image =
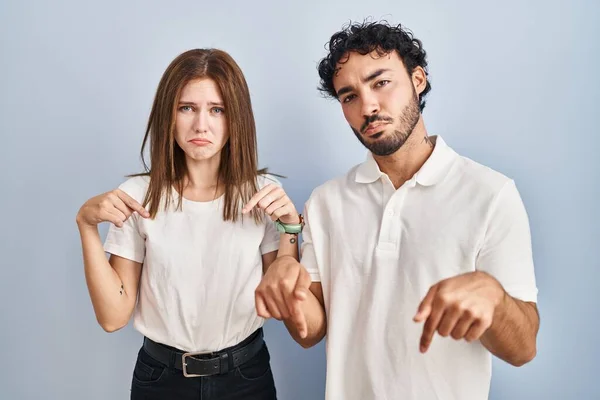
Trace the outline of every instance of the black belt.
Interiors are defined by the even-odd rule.
[[[143,348],[152,358],[172,368],[182,370],[184,376],[191,377],[208,376],[227,373],[228,371],[241,365],[253,358],[262,348],[264,343],[262,327],[252,335],[237,345],[217,352],[202,353],[182,352],[159,343],[157,343],[146,337],[144,339]]]

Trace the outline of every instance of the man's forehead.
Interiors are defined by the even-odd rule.
[[[352,72],[356,70],[356,68],[368,68],[371,66],[378,66],[385,64],[393,65],[398,60],[402,66],[402,62],[398,55],[394,50],[386,53],[375,51],[364,55],[354,51],[344,54],[336,65],[334,77],[338,77],[341,71],[348,72]]]

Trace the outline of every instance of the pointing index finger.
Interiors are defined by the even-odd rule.
[[[138,212],[142,217],[147,218],[150,216],[147,210],[139,203],[122,190],[118,189],[116,192],[119,198],[129,207],[133,210]]]

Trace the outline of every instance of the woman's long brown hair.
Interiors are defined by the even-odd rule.
[[[141,150],[141,157],[146,172],[141,174],[150,177],[149,187],[143,203],[144,208],[148,205],[151,218],[155,217],[163,200],[165,209],[173,202],[172,188],[176,189],[179,194],[177,209],[181,210],[185,176],[187,172],[185,154],[175,140],[175,123],[178,104],[183,87],[191,80],[206,78],[212,79],[220,89],[224,104],[229,139],[222,149],[219,170],[219,183],[225,187],[223,217],[225,221],[237,221],[240,216],[240,209],[258,189],[257,176],[267,171],[257,169],[257,153],[256,130],[248,86],[240,68],[230,55],[218,49],[194,49],[179,55],[167,68],[160,81],[153,104]],[[143,152],[150,140],[150,168],[146,163]],[[260,215],[256,208],[251,212],[255,221],[259,221]]]

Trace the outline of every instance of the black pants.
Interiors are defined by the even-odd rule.
[[[270,365],[270,355],[265,344],[258,354],[242,365],[224,374],[202,377],[185,377],[182,371],[168,366],[152,358],[142,347],[139,352],[133,375],[131,390],[131,400],[138,400],[217,400],[276,400],[276,391]]]

